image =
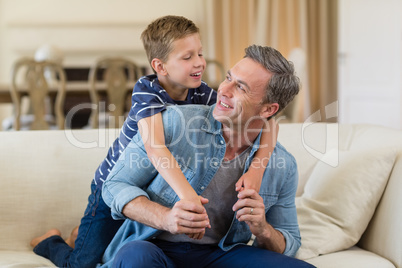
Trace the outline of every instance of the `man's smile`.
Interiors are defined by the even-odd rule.
[[[228,104],[221,101],[218,103],[225,108],[232,109],[234,108]]]

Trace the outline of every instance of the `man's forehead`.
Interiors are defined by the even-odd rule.
[[[264,84],[268,82],[272,75],[272,73],[259,63],[249,58],[244,58],[237,62],[229,72],[232,77],[237,80],[240,80],[246,83],[250,86],[253,84],[258,83],[256,84],[264,83]]]

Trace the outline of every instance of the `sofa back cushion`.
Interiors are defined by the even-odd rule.
[[[357,243],[365,230],[372,217],[385,188],[395,160],[396,152],[393,148],[352,152],[332,152],[325,157],[339,157],[339,166],[333,167],[327,164],[329,158],[318,162],[305,186],[303,195],[296,200],[297,211],[302,241],[302,245],[297,254],[298,259],[306,259],[350,248]]]
[[[90,184],[96,169],[101,161],[105,156],[110,143],[109,139],[114,139],[115,133],[103,134],[99,130],[54,131],[0,132],[0,149],[2,153],[0,183],[0,250],[31,250],[29,243],[33,237],[41,235],[51,228],[59,228],[66,238],[74,227],[78,225],[85,209],[87,198],[90,192]]]
[[[297,197],[303,194],[305,185],[309,179],[317,162],[329,152],[328,148],[331,149],[326,142],[329,138],[338,140],[338,145],[339,151],[350,151],[357,152],[370,149],[380,149],[386,147],[392,147],[399,151],[399,155],[396,160],[386,188],[370,222],[358,245],[365,249],[370,250],[390,260],[398,267],[402,267],[402,228],[402,197],[400,189],[402,189],[402,134],[401,130],[377,126],[362,124],[351,125],[316,123],[304,123],[300,124],[281,124],[280,127],[278,140],[295,156],[297,161],[299,174],[299,184],[297,192]],[[333,141],[328,144],[337,144]]]

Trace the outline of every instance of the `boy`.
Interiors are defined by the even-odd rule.
[[[93,267],[100,261],[104,251],[123,221],[116,221],[112,219],[110,209],[104,202],[101,196],[102,185],[120,155],[138,130],[143,138],[149,158],[155,160],[154,165],[160,172],[164,172],[164,177],[180,198],[200,203],[200,199],[185,178],[178,166],[176,161],[164,145],[164,139],[160,113],[169,105],[198,104],[211,105],[216,102],[216,93],[200,80],[206,64],[202,54],[202,47],[200,39],[199,30],[192,21],[182,17],[172,16],[166,16],[153,21],[142,34],[141,38],[149,60],[155,74],[143,77],[135,85],[132,96],[132,107],[118,137],[112,145],[105,160],[100,164],[91,187],[92,192],[88,200],[88,205],[78,230],[78,236],[74,240],[74,233],[66,242],[61,238],[59,230],[53,229],[42,236],[32,240],[31,245],[35,247],[34,252],[49,259],[58,266],[65,267]],[[168,168],[159,169],[157,161],[162,158],[172,161]],[[203,234],[189,235],[197,239],[201,238]],[[258,179],[254,184],[259,187]]]

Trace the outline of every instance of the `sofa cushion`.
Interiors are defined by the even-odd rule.
[[[0,267],[5,268],[29,268],[36,267],[40,268],[49,267],[56,267],[51,261],[36,254],[32,251],[14,251],[0,250]]]
[[[369,251],[364,250],[356,246],[352,247],[352,248],[342,251],[328,254],[314,258],[308,259],[307,262],[317,267],[322,268],[358,268],[362,267],[367,268],[395,268],[395,266],[388,260],[376,254]]]
[[[372,217],[386,185],[396,157],[396,151],[390,148],[376,150],[352,152],[339,152],[339,164],[335,168],[325,163],[332,162],[330,158],[338,157],[338,152],[332,151],[317,163],[305,186],[303,196],[296,198],[296,203],[302,241],[302,245],[297,254],[299,259],[307,259],[321,255],[349,248],[357,243]]]

